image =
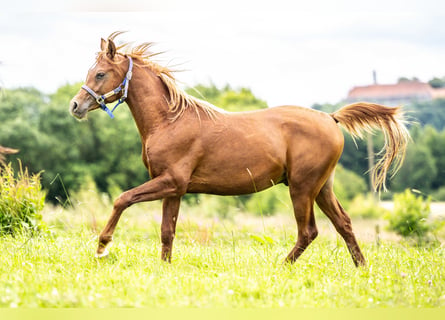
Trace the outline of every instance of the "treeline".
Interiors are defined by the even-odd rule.
[[[115,111],[116,118],[112,120],[103,112],[97,111],[90,115],[87,121],[80,122],[71,117],[68,112],[69,101],[79,90],[81,84],[70,84],[59,88],[53,95],[46,95],[33,88],[23,88],[10,90],[4,89],[0,95],[0,145],[21,150],[18,154],[9,156],[7,160],[17,167],[19,158],[29,170],[36,173],[42,171],[42,184],[47,193],[47,200],[65,203],[72,192],[76,192],[88,181],[94,180],[99,191],[115,195],[117,190],[125,190],[145,182],[149,177],[141,160],[141,143],[135,124],[125,104]],[[437,100],[409,106],[411,117],[419,122],[410,128],[414,142],[410,145],[404,165],[400,174],[388,184],[393,191],[401,191],[406,188],[415,188],[427,193],[432,193],[445,201],[445,100]],[[346,142],[344,152],[340,162],[344,168],[337,177],[337,181],[344,177],[345,182],[338,182],[337,190],[350,198],[357,192],[364,192],[367,186],[365,173],[368,169],[366,141],[353,141],[349,135],[345,135]],[[258,98],[247,88],[234,89],[229,86],[219,88],[214,85],[199,85],[186,90],[191,94],[230,111],[243,111],[268,107],[266,102]],[[315,108],[330,112],[342,105],[316,105]],[[382,144],[382,137],[377,134],[374,138],[375,152]],[[188,201],[193,201],[198,196],[191,196]]]
[[[7,158],[15,164],[14,158],[19,158],[26,167],[32,172],[42,172],[42,184],[47,193],[47,199],[51,201],[59,200],[65,202],[70,191],[78,190],[88,176],[94,179],[100,190],[107,191],[114,186],[125,188],[136,185],[147,179],[147,175],[143,167],[139,163],[141,149],[137,132],[129,113],[124,110],[118,110],[118,121],[112,121],[99,111],[87,121],[78,122],[68,114],[68,103],[79,89],[80,84],[63,86],[55,94],[47,96],[34,89],[3,90],[0,106],[0,116],[1,122],[0,139],[2,145],[13,146],[21,151],[13,157]]]

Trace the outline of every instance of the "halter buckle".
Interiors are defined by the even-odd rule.
[[[99,96],[96,98],[96,102],[101,106],[105,105],[105,100],[103,96]]]

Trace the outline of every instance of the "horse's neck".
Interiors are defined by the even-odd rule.
[[[155,130],[163,124],[169,121],[168,116],[168,105],[167,100],[168,94],[160,79],[152,73],[138,68],[139,70],[133,74],[133,77],[129,85],[130,88],[127,100],[128,105],[135,121],[142,139],[143,141]]]

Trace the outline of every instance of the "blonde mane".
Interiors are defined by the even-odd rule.
[[[129,56],[140,61],[158,76],[166,87],[168,91],[167,101],[169,106],[169,111],[175,115],[171,119],[173,122],[182,117],[182,116],[187,109],[193,110],[200,119],[200,111],[202,111],[210,118],[214,118],[217,112],[217,108],[206,102],[189,95],[177,86],[175,78],[173,74],[174,71],[166,67],[164,67],[153,61],[151,58],[162,53],[161,51],[156,53],[149,51],[153,44],[150,42],[145,42],[136,46],[133,46],[129,43],[124,43],[116,47],[117,53],[122,55]],[[107,39],[112,41],[118,36],[124,32],[113,32]],[[98,53],[98,58],[103,57],[108,58],[105,51],[103,51]]]

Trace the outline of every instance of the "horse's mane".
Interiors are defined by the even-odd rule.
[[[171,121],[175,121],[181,117],[187,109],[192,109],[198,116],[200,119],[200,110],[202,111],[212,119],[216,114],[218,109],[207,102],[196,98],[186,93],[176,84],[176,80],[173,74],[174,71],[166,67],[164,67],[153,61],[151,58],[163,53],[149,51],[153,44],[152,42],[144,42],[144,43],[134,46],[129,43],[120,44],[116,49],[119,54],[129,56],[140,61],[159,77],[168,90],[169,97],[167,98],[170,112],[174,114]],[[124,32],[113,32],[107,39],[113,41],[115,37]],[[103,57],[108,58],[105,51],[103,51],[98,53],[98,58]]]

